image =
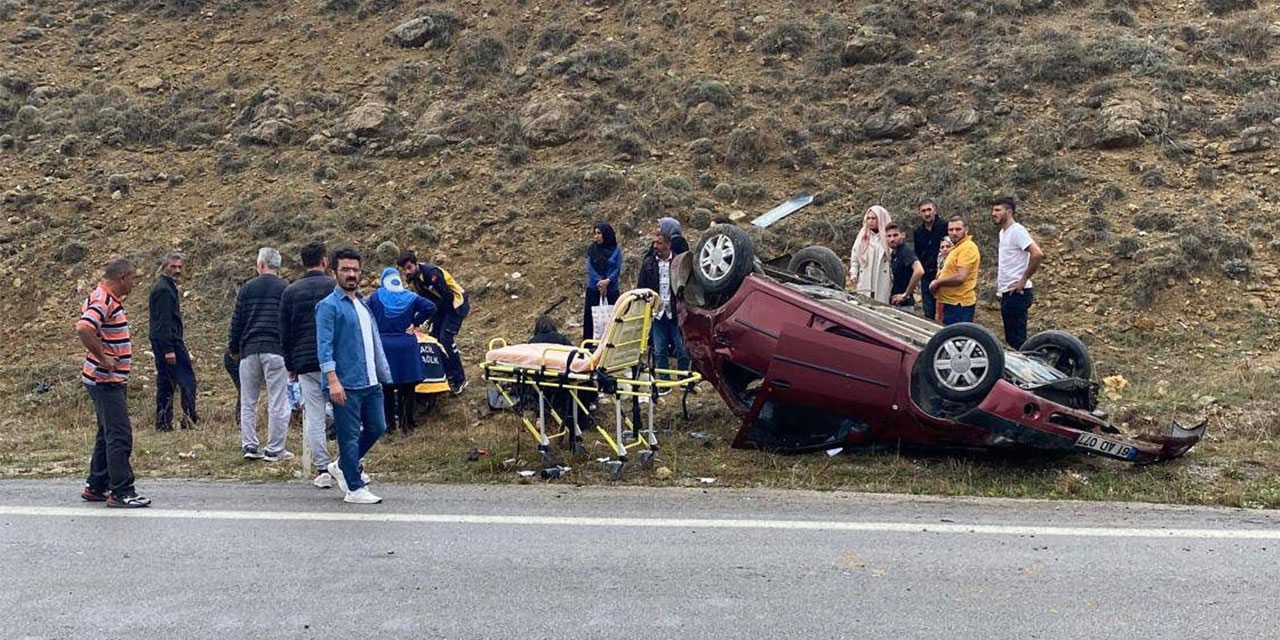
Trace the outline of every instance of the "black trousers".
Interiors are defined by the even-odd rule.
[[[232,358],[229,351],[224,351],[223,358],[224,367],[232,381],[237,391],[237,395],[234,412],[236,424],[239,425],[240,421],[240,413],[239,409],[240,403],[240,391],[239,368],[238,362]]]
[[[443,364],[449,385],[456,390],[466,379],[465,369],[459,352],[456,345],[456,337],[460,331],[463,320],[469,315],[470,303],[467,299],[459,307],[437,315],[432,321],[431,335],[440,343],[444,356]]]
[[[395,430],[398,426],[401,431],[406,433],[416,429],[416,419],[415,415],[416,403],[416,397],[414,391],[417,383],[408,383],[393,385],[383,385],[384,409],[388,432]]]
[[[86,486],[95,492],[102,493],[108,490],[120,497],[134,495],[134,477],[130,461],[132,446],[132,429],[128,414],[126,384],[101,384],[97,385],[85,385],[94,405],[98,428]]]
[[[176,386],[180,396],[182,408],[188,424],[183,426],[195,426],[199,422],[196,406],[197,383],[189,354],[184,344],[180,342],[174,346],[176,361],[173,365],[168,364],[160,347],[153,342],[152,347],[156,357],[157,376],[156,381],[156,418],[155,425],[157,429],[171,429],[173,425],[173,401]]]
[[[1029,307],[1033,304],[1034,298],[1033,289],[1027,288],[1019,292],[1004,292],[1001,297],[1001,313],[1006,340],[1010,347],[1016,350],[1021,349],[1027,338],[1027,320]]]

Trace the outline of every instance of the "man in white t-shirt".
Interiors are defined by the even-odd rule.
[[[1003,197],[995,200],[992,207],[992,217],[1000,228],[998,258],[997,291],[1001,301],[1001,312],[1007,343],[1015,349],[1020,349],[1027,337],[1027,313],[1034,299],[1031,277],[1037,270],[1043,258],[1043,252],[1031,237],[1025,227],[1015,221],[1016,204],[1013,198]]]

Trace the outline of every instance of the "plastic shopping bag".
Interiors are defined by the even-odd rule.
[[[598,339],[602,339],[608,323],[613,316],[614,312],[614,305],[608,304],[606,305],[598,305],[591,308],[593,327],[593,338]]]

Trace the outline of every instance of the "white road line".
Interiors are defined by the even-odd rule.
[[[128,510],[85,507],[0,506],[0,517],[126,518],[324,522],[347,522],[585,527],[708,529],[735,529],[957,534],[978,535],[1209,539],[1280,540],[1280,529],[1181,529],[962,524],[956,523],[934,523],[727,519],[694,519],[446,514],[255,511],[177,510],[155,508]]]

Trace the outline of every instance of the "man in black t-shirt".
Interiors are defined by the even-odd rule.
[[[936,204],[931,200],[921,200],[917,208],[921,223],[913,232],[913,249],[923,268],[924,272],[920,285],[920,291],[923,304],[924,316],[931,319],[935,316],[935,301],[928,285],[936,278],[940,269],[939,256],[941,242],[948,237],[947,222],[938,220]]]
[[[904,243],[905,236],[901,228],[895,223],[890,223],[886,228],[886,239],[891,250],[890,262],[892,277],[892,281],[890,301],[892,305],[909,313],[913,312],[915,303],[914,296],[924,274],[924,269],[912,248]]]

